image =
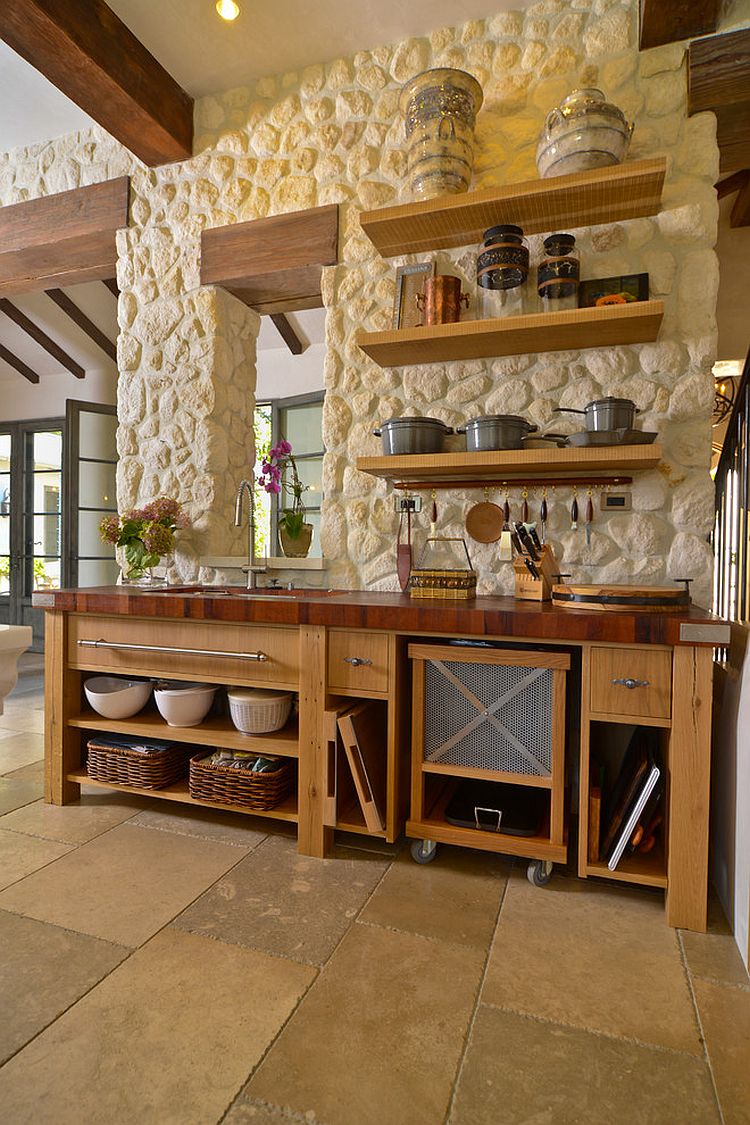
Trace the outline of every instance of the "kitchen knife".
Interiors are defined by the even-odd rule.
[[[526,552],[533,561],[538,561],[535,546],[531,538],[527,532],[524,524],[517,521],[514,525],[516,532]]]
[[[539,572],[534,564],[528,557],[524,556],[524,562],[528,571],[534,579],[539,580],[540,576]]]
[[[537,552],[541,553],[542,549],[542,545],[536,531],[536,525],[533,523],[524,522],[524,526],[533,542]]]

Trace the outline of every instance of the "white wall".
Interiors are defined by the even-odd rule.
[[[106,404],[116,404],[117,373],[110,370],[87,371],[86,377],[80,381],[67,372],[43,376],[40,384],[31,384],[20,375],[14,378],[0,380],[0,423],[5,422],[64,417],[67,399],[71,399]]]
[[[750,284],[750,226],[732,229],[729,225],[729,217],[736,198],[735,194],[720,200],[720,216],[716,251],[719,258],[720,281],[717,310],[718,342],[718,360],[744,360],[750,346],[750,315],[748,311],[748,288]]]
[[[281,398],[310,393],[324,389],[324,365],[326,350],[325,344],[310,345],[300,356],[293,356],[287,348],[277,349],[259,350],[257,354],[257,371],[256,400],[261,401],[266,399]]]

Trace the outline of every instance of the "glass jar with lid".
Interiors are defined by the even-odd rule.
[[[529,249],[521,227],[504,223],[485,230],[482,248],[477,259],[477,279],[480,315],[484,318],[523,314],[527,301],[527,282],[529,266]]]
[[[572,234],[555,233],[543,240],[545,255],[538,267],[537,280],[537,289],[543,312],[549,312],[578,307],[578,287],[580,275],[580,254],[575,245],[575,238]]]

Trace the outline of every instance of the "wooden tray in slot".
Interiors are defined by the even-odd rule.
[[[375,701],[367,701],[356,706],[338,718],[338,727],[366,824],[370,832],[383,832],[385,828],[385,803],[387,764],[385,724],[382,705]]]

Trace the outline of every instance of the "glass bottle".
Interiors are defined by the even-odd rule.
[[[551,312],[578,307],[578,287],[580,275],[580,254],[575,245],[575,236],[559,233],[551,235],[544,240],[545,256],[538,266],[537,289],[543,312]]]
[[[484,232],[483,245],[477,259],[477,279],[480,317],[487,318],[514,315],[520,315],[525,311],[529,262],[529,250],[521,227],[505,224],[492,227]]]

